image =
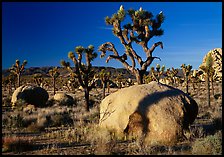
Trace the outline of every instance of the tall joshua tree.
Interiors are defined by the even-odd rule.
[[[86,48],[85,48],[81,46],[77,46],[75,49],[75,51],[77,55],[77,58],[74,53],[75,52],[70,51],[68,54],[68,57],[72,60],[75,65],[75,69],[73,71],[72,69],[69,62],[65,62],[64,60],[60,61],[62,66],[67,68],[70,73],[72,77],[77,78],[79,83],[83,88],[84,89],[85,103],[85,107],[86,111],[89,111],[90,102],[89,101],[89,93],[94,86],[95,86],[95,82],[93,81],[92,81],[94,77],[94,70],[93,72],[91,61],[92,61],[97,57],[97,53],[95,52],[94,51],[94,46],[92,45],[90,45]],[[86,64],[85,65],[82,61],[83,55],[84,53],[85,55]]]
[[[213,59],[210,52],[209,54],[208,52],[208,56],[207,54],[205,61],[206,59],[206,64],[199,67],[205,74],[206,78],[207,88],[207,99],[208,105],[210,108],[210,80],[209,80],[211,73],[213,73],[214,70],[212,66],[213,66]]]
[[[13,74],[17,75],[18,88],[19,86],[20,88],[20,84],[21,82],[20,81],[22,72],[24,71],[25,67],[27,64],[27,60],[24,60],[22,64],[23,65],[20,65],[20,61],[17,59],[10,69],[10,72],[15,73]]]
[[[55,67],[54,68],[49,70],[49,74],[51,77],[53,82],[53,86],[54,96],[56,94],[56,90],[55,85],[57,84],[55,84],[57,76],[58,78],[60,74],[58,71],[58,69],[59,68]]]
[[[111,59],[115,59],[121,62],[125,68],[135,75],[138,84],[143,84],[143,77],[146,72],[148,66],[152,63],[155,58],[160,59],[159,57],[153,57],[152,54],[156,47],[159,46],[163,49],[163,44],[161,41],[153,44],[151,48],[148,47],[148,43],[151,38],[155,36],[159,36],[163,35],[163,30],[160,28],[162,23],[164,22],[164,16],[161,11],[154,19],[151,12],[146,11],[141,8],[138,10],[129,9],[128,11],[125,11],[122,5],[121,6],[117,13],[114,14],[110,17],[106,16],[105,21],[107,25],[113,25],[113,34],[120,39],[121,44],[125,47],[125,53],[121,55],[118,52],[113,43],[109,42],[104,43],[99,47],[99,51],[101,51],[101,57],[104,57],[106,55],[106,51],[114,52],[114,55],[110,55],[106,60],[107,63]],[[146,54],[146,60],[143,60],[136,52],[133,47],[133,42],[141,46]],[[121,27],[121,22],[123,22],[126,16],[126,14],[130,16],[132,23],[128,23],[122,26]],[[127,62],[128,57],[128,55],[133,65],[131,65]],[[136,60],[140,66],[140,69],[136,67]]]
[[[191,65],[187,65],[187,66],[184,64],[181,65],[181,66],[184,76],[186,84],[186,93],[189,94],[188,89],[189,77],[190,71],[191,73],[192,66]]]

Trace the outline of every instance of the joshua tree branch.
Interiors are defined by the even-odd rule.
[[[107,63],[110,59],[115,59],[121,62],[124,66],[124,67],[130,71],[133,71],[133,67],[128,64],[125,60],[126,60],[125,55],[127,54],[125,54],[121,56],[109,55],[109,56],[106,60]]]
[[[81,77],[80,68],[79,70],[79,65],[80,61],[79,63],[75,57],[73,57],[72,60],[74,62],[76,69],[77,77],[79,82],[82,87],[84,87],[83,81]],[[81,60],[81,59],[80,58],[80,60]]]
[[[147,53],[147,57],[152,56],[152,54],[154,50],[157,46],[160,46],[163,50],[163,43],[161,42],[156,42],[158,43],[154,43],[150,49],[148,49]]]
[[[149,57],[151,56],[147,57],[146,61],[145,61],[141,67],[141,70],[146,70],[147,68],[152,62],[155,58],[159,59],[160,61],[162,60],[158,57]]]

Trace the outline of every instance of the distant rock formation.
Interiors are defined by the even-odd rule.
[[[206,64],[205,60],[207,55],[208,55],[210,52],[213,59],[214,63],[213,62],[213,67],[215,71],[214,78],[213,76],[214,80],[220,81],[221,79],[222,81],[222,48],[216,48],[212,50],[211,50],[207,53],[203,59],[203,61],[201,65],[199,67],[201,66]],[[205,81],[203,80],[205,80],[205,76],[203,73],[201,76],[201,80]],[[200,68],[199,69],[199,71],[201,71]]]
[[[176,143],[178,139],[183,137],[183,130],[188,128],[189,125],[193,123],[198,113],[198,106],[196,102],[189,96],[180,90],[173,87],[152,81],[148,84],[138,85],[134,85],[130,87],[122,89],[110,95],[103,99],[100,105],[100,119],[99,126],[106,129],[111,130],[115,130],[119,134],[127,133],[130,135],[140,137],[145,135],[145,142],[149,144],[159,144],[171,145]]]

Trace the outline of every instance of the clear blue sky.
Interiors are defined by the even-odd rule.
[[[164,30],[164,35],[160,37],[153,37],[148,46],[150,47],[155,42],[162,41],[164,45],[164,49],[157,47],[153,54],[161,58],[162,61],[155,60],[150,67],[154,66],[158,63],[167,67],[165,68],[180,68],[181,63],[191,64],[193,69],[197,69],[206,53],[210,50],[216,48],[222,48],[222,2],[125,2],[127,3],[119,2],[52,2],[2,2],[2,69],[9,68],[18,58],[22,63],[23,59],[28,61],[27,67],[50,66],[60,66],[60,60],[63,59],[70,62],[73,67],[72,61],[68,59],[68,52],[72,50],[77,46],[81,45],[85,47],[91,44],[95,46],[96,51],[101,44],[108,41],[113,42],[120,54],[124,54],[124,49],[118,38],[112,34],[111,27],[106,25],[104,19],[106,16],[110,16],[118,10],[121,4],[126,10],[131,8],[138,9],[142,6],[144,10],[150,11],[155,15],[162,11],[166,17],[162,27]],[[115,60],[110,60],[109,64],[105,63],[106,58],[98,58],[93,61],[93,66],[109,66],[119,68],[124,67],[121,63]],[[141,47],[136,46],[136,50],[145,60],[146,56]]]

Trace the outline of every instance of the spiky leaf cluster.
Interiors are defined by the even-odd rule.
[[[56,78],[59,77],[60,74],[57,67],[53,67],[55,68],[49,70],[49,74],[52,78]]]
[[[205,64],[201,65],[199,68],[205,73],[211,77],[213,77],[215,73],[215,69],[213,67],[213,61],[214,63],[211,53],[208,53],[208,54],[205,59]]]
[[[110,72],[106,72],[105,69],[102,69],[99,74],[99,78],[104,82],[109,81],[111,74]]]
[[[157,80],[159,82],[160,77],[162,76],[165,70],[165,66],[163,64],[162,68],[158,63],[156,66],[156,72],[154,67],[151,67],[151,71],[153,78]]]
[[[157,17],[153,18],[153,14],[150,12],[142,9],[142,7],[138,10],[130,9],[127,11],[124,10],[123,6],[121,6],[117,13],[113,14],[110,18],[108,15],[105,19],[105,23],[108,25],[112,25],[113,27],[113,34],[117,36],[122,32],[124,36],[127,36],[129,32],[130,31],[134,31],[138,34],[137,36],[131,35],[132,37],[131,36],[132,39],[137,41],[137,39],[142,40],[144,40],[144,37],[146,33],[146,31],[151,32],[150,38],[155,35],[155,36],[159,36],[163,35],[163,30],[160,28],[162,23],[163,23],[165,18],[162,12],[155,16]],[[120,25],[121,23],[124,19],[127,13],[127,15],[129,15],[132,21],[132,24],[129,23],[124,25],[123,26],[124,29],[122,30]]]
[[[170,71],[170,68],[167,69],[166,74],[168,77],[173,78],[176,76],[177,76],[178,72],[178,69],[174,69],[173,66]]]
[[[25,69],[25,67],[27,64],[28,63],[27,60],[24,60],[22,64],[23,65],[20,65],[20,61],[18,59],[15,61],[15,65],[14,63],[10,69],[9,69],[11,73],[13,73],[17,75],[20,75]]]
[[[184,64],[182,64],[181,67],[183,72],[185,76],[189,76],[190,72],[191,72],[192,66],[191,65],[187,65],[187,66]]]
[[[88,81],[90,81],[93,79],[94,75],[94,71],[92,68],[92,66],[91,61],[92,61],[97,57],[97,53],[95,52],[94,51],[94,46],[92,45],[90,45],[86,48],[82,47],[84,46],[79,46],[75,47],[75,52],[71,51],[68,54],[68,58],[70,58],[73,62],[75,65],[75,69],[72,69],[69,62],[67,62],[63,60],[61,60],[61,65],[67,69],[70,73],[70,77],[78,79],[81,86],[85,87],[88,86]],[[82,62],[83,58],[84,54],[86,63]],[[75,54],[76,52],[76,56]]]

